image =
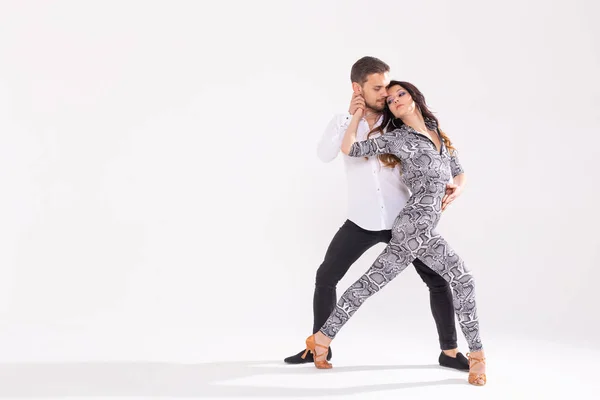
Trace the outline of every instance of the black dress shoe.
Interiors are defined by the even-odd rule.
[[[292,356],[288,357],[284,359],[284,362],[288,364],[299,364],[310,363],[314,362],[313,354],[309,351],[304,359],[300,358],[304,354],[305,350],[303,350],[298,353]],[[331,346],[328,351],[327,360],[331,360],[332,356],[332,353]]]
[[[456,358],[451,357],[447,355],[442,351],[439,357],[439,363],[441,366],[455,369],[463,371],[469,371],[469,363],[466,357],[462,353],[458,352]]]

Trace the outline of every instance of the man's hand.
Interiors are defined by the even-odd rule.
[[[462,187],[457,185],[453,183],[449,183],[446,187],[446,192],[442,200],[442,211],[444,211],[450,203],[452,203],[462,192]]]
[[[349,107],[349,111],[350,115],[354,115],[361,108],[363,115],[365,110],[366,104],[365,106],[365,101],[362,95],[357,93],[354,93],[352,97],[351,102]]]

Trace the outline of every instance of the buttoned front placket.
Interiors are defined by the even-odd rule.
[[[386,219],[385,220],[386,213],[385,204],[383,194],[381,188],[381,180],[380,175],[382,166],[377,156],[369,157],[369,162],[373,177],[376,190],[376,194],[379,210],[380,224],[381,230],[385,229]],[[366,131],[369,132],[368,122],[364,118],[360,121],[366,125]],[[364,138],[361,138],[361,140],[367,140],[368,133]]]
[[[378,157],[370,157],[371,166],[373,174],[375,181],[376,190],[379,207],[380,222],[383,231],[385,224],[385,218],[386,212],[383,194],[381,190],[381,180],[379,175],[381,170],[381,166]]]

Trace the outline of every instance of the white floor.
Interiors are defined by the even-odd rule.
[[[583,348],[557,343],[499,338],[486,340],[489,385],[482,388],[467,385],[465,373],[437,367],[435,349],[423,352],[428,347],[417,338],[405,339],[404,344],[381,337],[366,347],[368,337],[346,336],[334,344],[334,369],[326,371],[317,370],[311,365],[291,366],[283,364],[284,348],[289,348],[290,338],[285,338],[286,344],[269,337],[265,343],[258,338],[250,343],[240,341],[223,346],[217,343],[207,349],[196,347],[185,354],[186,339],[163,347],[155,346],[152,361],[125,361],[144,357],[133,357],[131,352],[119,352],[115,346],[106,349],[108,362],[98,356],[102,349],[95,347],[95,357],[90,357],[91,351],[77,353],[76,345],[71,342],[70,354],[64,353],[65,349],[47,348],[45,361],[13,361],[0,364],[0,399],[14,398],[41,399],[130,399],[135,398],[276,399],[337,398],[370,399],[551,399],[597,399],[600,392],[596,361],[600,358],[600,350]],[[59,361],[61,353],[70,361]],[[118,354],[126,355],[119,360]]]

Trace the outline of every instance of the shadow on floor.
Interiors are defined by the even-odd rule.
[[[178,397],[240,397],[259,398],[282,397],[320,397],[369,393],[418,387],[467,384],[466,378],[419,382],[365,385],[359,385],[341,388],[301,387],[271,387],[230,384],[226,382],[236,379],[257,377],[263,375],[293,375],[338,374],[347,372],[416,369],[440,369],[438,365],[393,365],[336,367],[330,370],[317,370],[309,365],[299,366],[288,366],[279,361],[248,361],[244,362],[223,362],[196,364],[132,362],[47,363],[0,364],[0,398],[56,397],[79,396],[95,396]]]

